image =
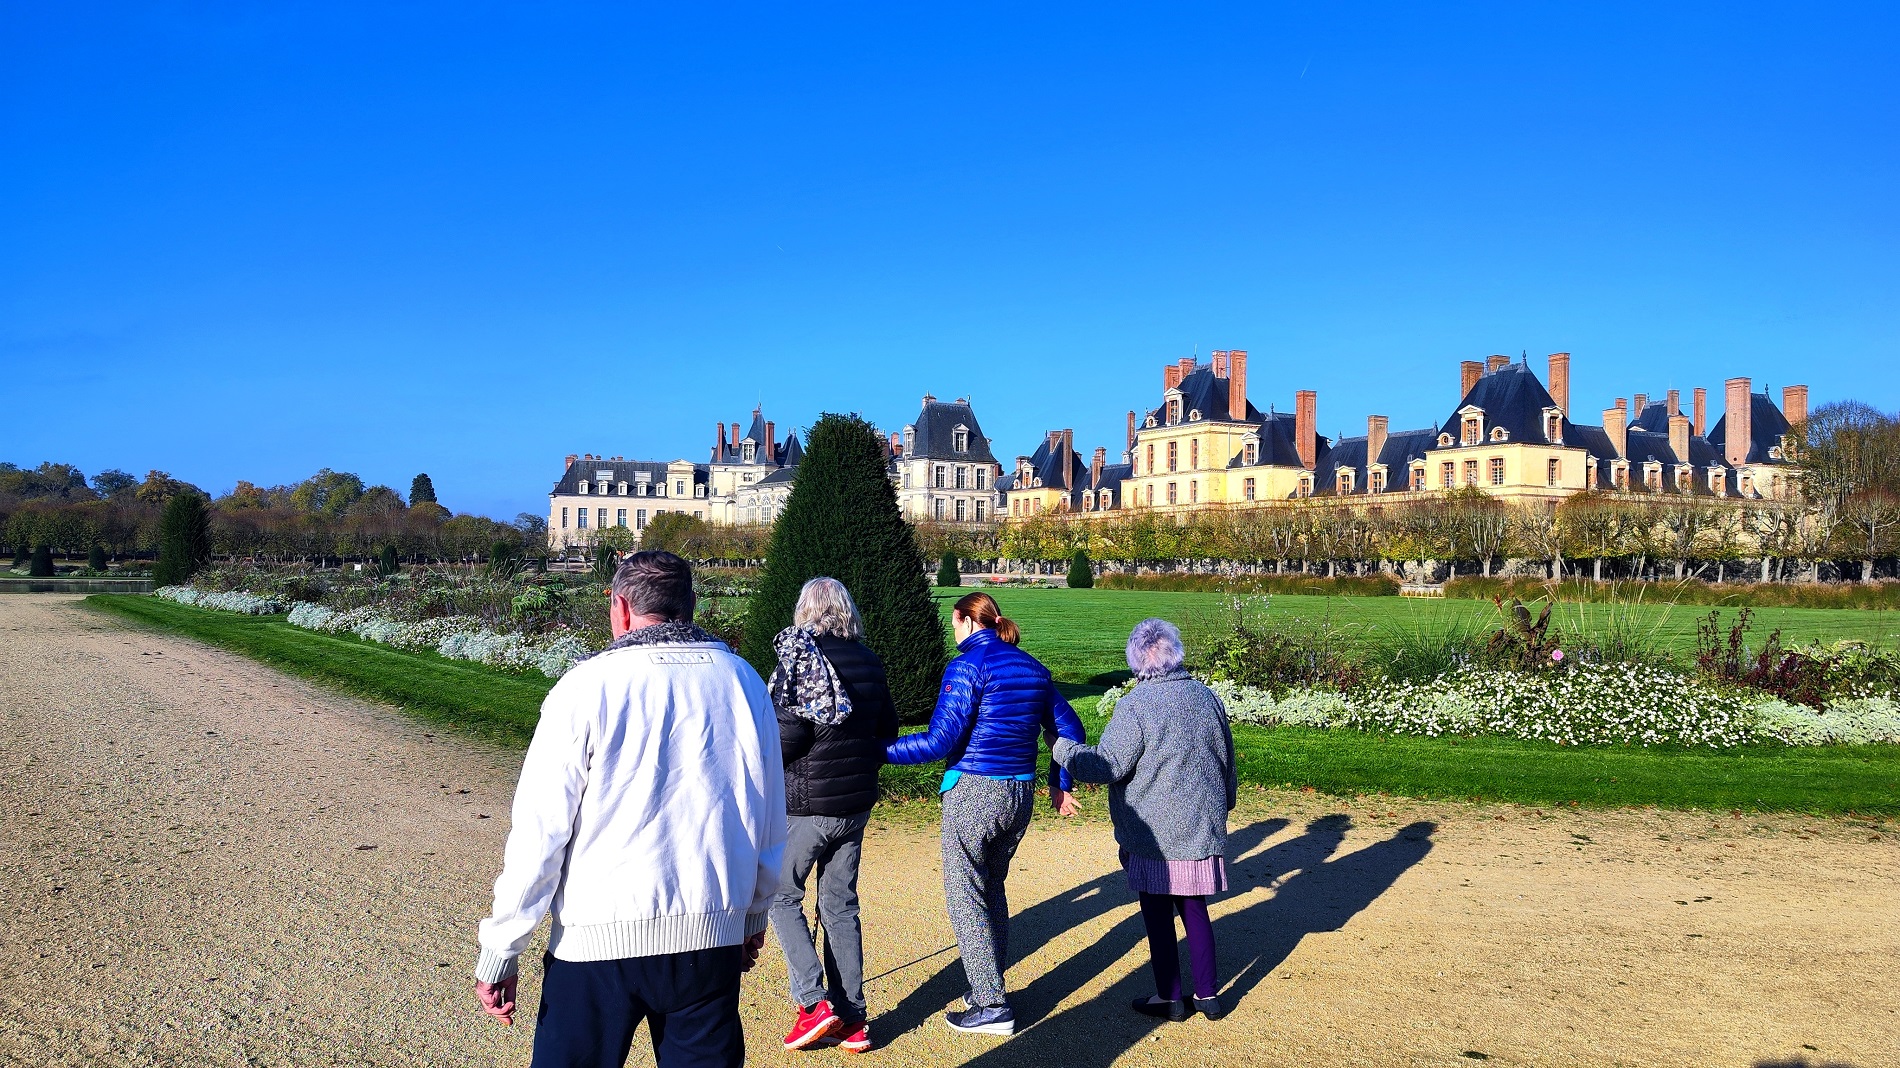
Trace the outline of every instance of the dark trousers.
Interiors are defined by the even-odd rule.
[[[744,1061],[744,1042],[739,1010],[742,946],[730,946],[688,952],[590,962],[571,962],[544,955],[545,974],[534,1039],[532,1068],[623,1068],[638,1024],[647,1022],[658,1068],[741,1068]]]
[[[1188,996],[1213,997],[1218,993],[1215,944],[1205,897],[1188,897],[1140,893],[1139,900],[1150,947],[1152,969],[1158,997],[1171,1002],[1182,998],[1181,974],[1174,926],[1175,914],[1179,912],[1186,933],[1193,977]]]

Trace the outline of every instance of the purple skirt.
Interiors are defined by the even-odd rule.
[[[1136,856],[1122,850],[1119,856],[1131,890],[1138,893],[1191,897],[1206,896],[1225,891],[1227,886],[1223,856],[1215,856],[1194,860],[1174,861]]]

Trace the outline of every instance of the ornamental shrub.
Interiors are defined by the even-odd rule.
[[[203,498],[192,492],[180,492],[167,499],[160,517],[158,532],[158,558],[152,574],[156,586],[182,585],[200,568],[208,562],[210,555],[207,515]]]
[[[385,544],[381,549],[376,564],[376,570],[379,577],[387,578],[396,574],[400,569],[398,554],[394,546]]]
[[[90,571],[102,572],[108,570],[108,561],[107,554],[102,544],[96,542],[89,548],[87,566]]]
[[[938,588],[952,588],[961,586],[961,577],[959,559],[954,551],[946,550],[942,555],[935,583]]]
[[[775,667],[772,639],[790,623],[800,589],[811,577],[830,576],[844,583],[859,607],[866,630],[866,642],[883,661],[899,716],[910,723],[925,720],[933,709],[946,658],[947,637],[941,615],[931,597],[925,561],[909,525],[899,511],[887,473],[888,445],[871,424],[856,416],[826,414],[811,428],[792,492],[771,534],[763,575],[751,602],[741,652],[763,674]]]
[[[1087,551],[1078,547],[1072,555],[1067,577],[1068,588],[1077,589],[1093,588],[1094,578]]]
[[[50,547],[47,543],[41,543],[33,549],[29,567],[29,576],[34,577],[51,577],[55,575],[55,570]]]

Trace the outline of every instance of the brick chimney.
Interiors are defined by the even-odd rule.
[[[1229,353],[1224,350],[1214,350],[1211,354],[1211,363],[1213,374],[1216,378],[1227,378],[1229,363],[1228,359]]]
[[[1614,455],[1618,458],[1625,458],[1627,454],[1627,440],[1626,433],[1628,412],[1620,398],[1616,405],[1603,411],[1604,428]]]
[[[1808,391],[1805,385],[1785,386],[1782,392],[1782,403],[1783,415],[1792,426],[1799,427],[1807,421]]]
[[[1692,430],[1696,436],[1705,436],[1706,430],[1707,390],[1701,387],[1696,387],[1693,392],[1693,407]]]
[[[1676,459],[1677,463],[1684,464],[1690,463],[1689,443],[1690,439],[1690,419],[1678,412],[1670,416],[1668,422],[1668,431],[1671,450]]]
[[[735,453],[738,449],[740,441],[740,424],[736,422],[730,423],[730,446]]]
[[[1635,393],[1633,396],[1633,404],[1632,417],[1640,419],[1646,410],[1648,400],[1648,396],[1643,393]]]
[[[1247,417],[1247,350],[1231,350],[1228,355],[1229,370],[1228,381],[1228,419],[1235,421],[1244,421]]]
[[[1316,467],[1316,391],[1302,390],[1296,393],[1296,413],[1295,442],[1302,466],[1309,471]]]
[[[578,461],[579,457],[577,454],[567,454],[565,460],[564,471],[568,468],[570,468]]]
[[[1556,406],[1568,414],[1569,406],[1570,353],[1552,353],[1548,358],[1548,390]]]
[[[1615,407],[1624,412],[1627,420],[1629,401],[1624,398],[1617,398],[1615,401]]]
[[[1728,465],[1737,466],[1745,464],[1752,439],[1751,410],[1750,404],[1751,382],[1748,377],[1726,379],[1724,427],[1725,437],[1724,455]]]
[[[1174,363],[1164,364],[1164,393],[1178,385],[1180,380],[1180,370],[1178,365]]]
[[[776,447],[775,426],[774,421],[766,421],[764,425],[766,456],[768,460],[774,459],[774,451]]]
[[[1666,399],[1666,414],[1671,418],[1681,414],[1680,401],[1680,390],[1672,389],[1667,392]]]
[[[1388,418],[1383,415],[1370,415],[1367,421],[1367,462],[1368,466],[1378,463],[1380,455],[1386,442],[1388,430]]]
[[[1126,442],[1129,449],[1133,448],[1135,443],[1137,428],[1136,415],[1135,411],[1131,410],[1127,414],[1127,427]]]
[[[1487,373],[1495,373],[1504,369],[1510,365],[1510,356],[1499,354],[1494,354],[1487,358],[1486,365]]]
[[[1484,373],[1484,364],[1479,361],[1472,361],[1468,360],[1461,363],[1461,400],[1468,395]]]
[[[1105,465],[1106,451],[1105,447],[1097,447],[1093,453],[1090,471],[1090,487],[1099,487]]]
[[[1178,360],[1177,365],[1179,370],[1178,374],[1177,381],[1183,380],[1195,371],[1196,367],[1196,361],[1191,357],[1183,357]]]
[[[724,449],[726,438],[726,432],[724,424],[716,421],[715,426],[715,458],[719,450]]]
[[[902,453],[902,440],[900,432],[891,432],[889,439],[890,455],[897,457],[901,457]]]

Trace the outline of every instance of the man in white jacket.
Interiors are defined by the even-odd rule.
[[[787,823],[776,714],[766,686],[752,667],[694,624],[690,565],[673,554],[655,551],[632,554],[616,572],[609,602],[614,644],[566,673],[546,699],[519,778],[502,872],[495,885],[493,915],[480,924],[477,992],[486,1012],[510,1024],[515,1010],[517,960],[545,912],[553,916],[534,1042],[535,1068],[621,1068],[639,1022],[646,1019],[660,1068],[738,1068],[745,1056],[738,1006],[740,977],[758,957],[780,873]]]

